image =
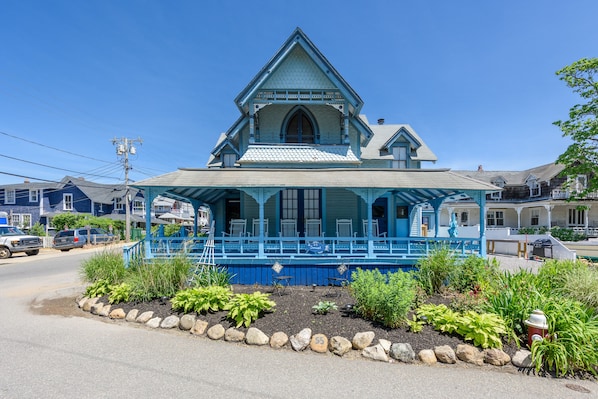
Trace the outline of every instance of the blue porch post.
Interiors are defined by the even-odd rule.
[[[145,219],[146,224],[145,249],[145,258],[149,260],[152,256],[151,247],[151,205],[153,201],[157,196],[157,194],[153,188],[146,187],[144,191],[145,199],[145,206],[146,210]]]
[[[385,194],[389,190],[381,189],[350,189],[359,196],[366,202],[368,226],[367,230],[368,232],[367,242],[368,252],[368,257],[374,257],[374,251],[372,231],[372,219],[373,217],[372,206],[376,199],[380,197]]]
[[[278,188],[256,188],[254,189],[243,189],[242,191],[250,196],[258,203],[259,217],[260,222],[259,225],[258,252],[258,258],[265,258],[265,252],[264,247],[265,237],[264,218],[265,214],[264,207],[266,201],[273,195],[281,190]]]
[[[193,236],[197,238],[198,232],[198,213],[200,208],[202,204],[203,203],[197,200],[190,200],[190,204],[191,203],[194,210],[194,217]]]
[[[486,249],[485,221],[486,213],[485,209],[486,197],[486,193],[483,191],[475,191],[467,193],[478,205],[480,210],[479,220],[480,230],[480,246],[479,253],[480,251],[480,256],[485,258],[487,256]]]
[[[431,206],[432,206],[434,210],[435,224],[435,232],[434,237],[436,238],[438,237],[439,225],[439,215],[441,206],[444,201],[444,198],[440,199],[439,197],[439,199],[435,199],[429,202]]]

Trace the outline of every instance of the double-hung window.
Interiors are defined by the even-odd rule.
[[[39,200],[39,190],[29,190],[29,202],[33,203],[37,203]]]
[[[73,209],[73,194],[69,193],[64,193],[63,196],[63,210],[68,211],[72,211]]]
[[[403,169],[407,168],[407,147],[403,146],[399,146],[397,147],[393,147],[392,150],[393,154],[393,158],[392,167],[396,169]]]
[[[16,202],[16,191],[13,189],[5,189],[5,194],[4,203],[7,204],[15,204]]]
[[[539,224],[540,210],[536,208],[535,209],[531,209],[531,218],[530,222],[531,226],[538,226]]]
[[[504,212],[502,211],[488,211],[487,214],[487,225],[490,226],[504,226]]]

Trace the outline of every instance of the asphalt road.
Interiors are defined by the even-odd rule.
[[[68,253],[45,251],[35,257],[18,257],[0,261],[0,398],[128,398],[135,397],[158,398],[200,397],[229,398],[419,398],[598,398],[598,385],[594,382],[533,377],[517,372],[501,372],[493,368],[453,365],[425,366],[421,365],[391,364],[355,359],[342,359],[335,356],[251,347],[207,339],[173,331],[153,330],[123,322],[114,322],[96,317],[47,315],[40,303],[46,300],[72,296],[81,291],[78,273],[81,260],[92,254],[88,251],[74,250]],[[570,389],[567,385],[589,391],[585,393]]]

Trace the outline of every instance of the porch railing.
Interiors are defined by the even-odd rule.
[[[229,259],[277,259],[294,258],[322,260],[326,258],[361,259],[376,259],[380,260],[394,258],[415,260],[428,255],[435,248],[442,245],[448,246],[462,256],[480,253],[480,238],[436,238],[422,237],[400,238],[376,238],[370,241],[366,238],[360,237],[317,238],[293,237],[269,237],[265,240],[261,241],[254,237],[223,238],[217,236],[214,240],[214,255],[217,263]],[[200,258],[208,237],[161,237],[154,238],[125,249],[125,263],[141,256],[160,257],[170,257],[183,254],[193,258]],[[149,244],[149,251],[143,247]]]

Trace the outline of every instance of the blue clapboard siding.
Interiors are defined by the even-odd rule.
[[[288,284],[293,285],[311,286],[313,284],[320,286],[325,286],[329,284],[328,278],[336,277],[340,277],[336,269],[337,265],[312,265],[292,264],[284,267],[280,274],[286,276],[293,276]],[[272,285],[273,279],[277,274],[272,270],[270,265],[260,265],[254,264],[246,265],[232,264],[230,265],[219,265],[227,267],[230,274],[234,276],[231,281],[232,284],[252,285],[254,284],[263,285]],[[384,273],[400,271],[409,271],[414,269],[414,265],[406,265],[402,266],[392,265],[373,265],[363,264],[353,265],[349,264],[349,269],[344,276],[350,279],[350,274],[358,268],[366,270],[372,270],[377,268]]]

